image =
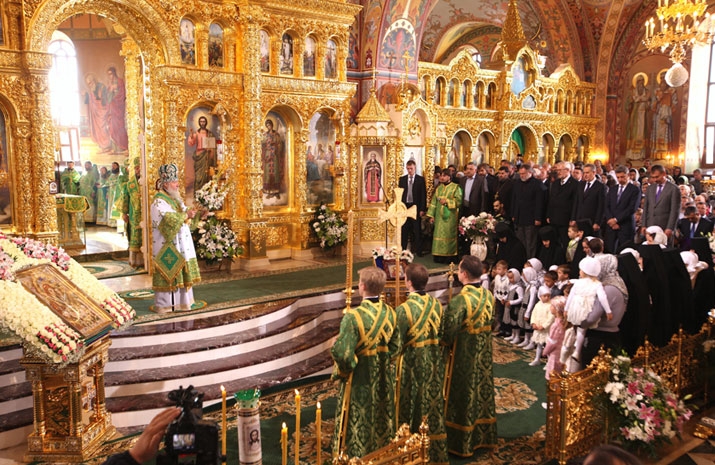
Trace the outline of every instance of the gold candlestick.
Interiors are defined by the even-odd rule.
[[[287,437],[288,431],[286,423],[284,423],[286,422],[282,423],[281,437],[282,459],[282,465],[287,465]]]
[[[222,403],[222,453],[223,457],[222,459],[222,463],[226,464],[226,450],[227,428],[226,400],[226,391],[223,385],[221,385]]]
[[[316,415],[316,439],[317,461],[317,465],[322,465],[322,448],[321,433],[322,413],[321,406],[320,402],[317,402]]]
[[[301,398],[298,390],[296,388],[295,392],[296,414],[296,431],[295,435],[296,439],[295,444],[295,465],[299,465],[300,463],[299,459],[300,453],[300,417],[301,411],[300,402]]]

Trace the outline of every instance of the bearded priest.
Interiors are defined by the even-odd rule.
[[[159,170],[159,179],[156,186],[158,191],[151,204],[152,241],[154,256],[154,269],[152,275],[152,284],[155,295],[155,304],[151,309],[157,313],[166,313],[172,311],[190,310],[194,302],[192,286],[201,280],[193,242],[188,224],[195,214],[195,210],[187,209],[179,193],[178,168],[175,163],[162,165]]]

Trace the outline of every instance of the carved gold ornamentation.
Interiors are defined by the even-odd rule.
[[[271,227],[267,228],[266,233],[266,247],[270,247],[283,246],[286,242],[286,240],[289,236],[290,238],[288,226],[279,226],[275,227]]]

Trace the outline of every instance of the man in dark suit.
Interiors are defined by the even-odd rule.
[[[416,164],[414,160],[410,159],[406,164],[407,174],[400,177],[398,182],[398,186],[403,189],[402,198],[402,202],[409,208],[414,204],[417,209],[417,219],[408,218],[402,228],[401,239],[402,249],[407,250],[409,236],[412,235],[411,251],[414,255],[422,255],[422,243],[421,224],[422,218],[425,214],[427,209],[426,202],[426,186],[424,177],[416,174]]]
[[[603,217],[605,209],[605,196],[606,190],[605,185],[595,179],[596,172],[595,165],[586,163],[583,167],[583,177],[577,189],[577,194],[572,213],[572,218],[574,222],[582,219],[588,219],[592,221],[593,232],[594,236],[600,237],[600,228],[603,222]]]
[[[650,185],[646,193],[644,202],[642,224],[645,228],[655,225],[660,226],[669,239],[669,244],[673,245],[673,236],[679,215],[681,198],[680,191],[677,186],[667,181],[665,168],[661,165],[652,165],[650,172]]]
[[[485,194],[485,211],[489,213],[493,213],[493,205],[494,199],[497,189],[498,181],[496,176],[490,175],[488,171],[489,167],[488,163],[480,163],[477,168],[477,176],[483,179],[486,186],[484,189]]]
[[[511,218],[511,205],[513,185],[514,181],[511,177],[510,167],[502,165],[497,172],[497,177],[498,181],[496,186],[496,190],[494,198],[496,200],[500,200],[504,208],[504,216],[507,218]]]
[[[634,216],[635,212],[640,205],[641,192],[635,185],[629,182],[628,168],[620,166],[615,169],[617,184],[609,189],[606,197],[605,214],[605,246],[608,253],[614,254],[626,244],[633,241],[635,232],[635,221]]]
[[[567,247],[568,242],[568,227],[570,223],[578,188],[578,183],[571,175],[572,163],[563,161],[556,164],[557,179],[549,185],[549,200],[547,205],[546,220],[556,231],[557,238],[563,248]]]
[[[545,187],[540,181],[533,177],[533,171],[531,165],[524,163],[518,169],[520,180],[514,183],[511,211],[512,219],[516,229],[516,236],[525,246],[527,253],[527,257],[535,257],[537,251],[538,229],[542,224],[544,213],[544,195]]]
[[[487,202],[486,182],[485,177],[477,175],[477,168],[475,162],[470,162],[465,166],[464,176],[458,181],[463,193],[463,201],[460,210],[460,217],[475,215],[487,210]]]
[[[709,219],[701,217],[696,207],[691,205],[686,207],[684,211],[684,217],[678,221],[675,234],[679,245],[680,250],[691,250],[692,246],[692,239],[705,236],[713,232],[713,224]]]

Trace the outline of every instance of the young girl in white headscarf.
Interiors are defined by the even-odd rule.
[[[538,294],[539,300],[534,307],[531,317],[531,325],[533,329],[532,341],[536,346],[536,353],[533,361],[528,365],[533,366],[540,365],[542,353],[549,336],[549,332],[554,320],[554,316],[551,310],[551,289],[544,285],[539,287]]]
[[[518,314],[518,325],[524,332],[525,338],[517,347],[522,347],[526,350],[531,350],[535,348],[535,344],[531,340],[533,332],[530,322],[530,318],[534,307],[538,301],[537,293],[539,285],[538,274],[536,269],[532,267],[525,267],[522,272],[522,279],[524,283],[524,295],[521,307]]]
[[[597,298],[607,315],[608,320],[612,320],[612,314],[603,285],[598,279],[601,270],[601,266],[598,260],[592,257],[585,257],[579,264],[580,274],[580,278],[574,281],[565,306],[566,315],[569,322],[577,328],[576,333],[576,338],[574,350],[571,356],[576,362],[580,362],[580,356],[584,341],[587,328],[581,325],[593,308],[594,304]]]
[[[506,299],[504,304],[505,306],[503,319],[504,327],[511,326],[511,335],[506,340],[515,344],[519,342],[521,329],[518,326],[518,313],[523,299],[524,291],[521,278],[521,275],[517,269],[512,268],[507,271],[509,282],[509,287]]]

